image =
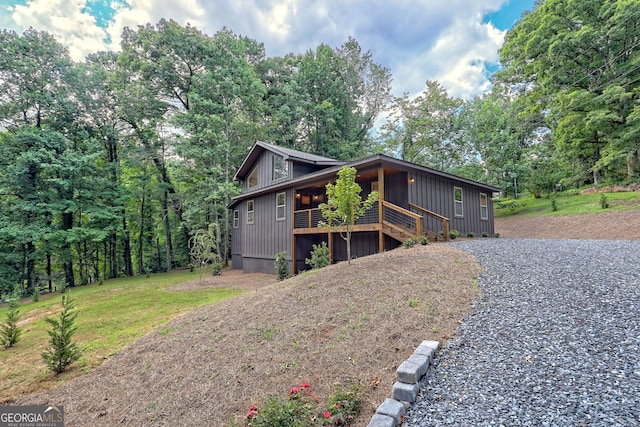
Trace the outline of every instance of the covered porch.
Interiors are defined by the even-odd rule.
[[[356,243],[355,256],[368,255],[396,247],[407,239],[425,236],[432,241],[449,239],[449,219],[416,205],[409,203],[408,188],[412,183],[406,171],[381,167],[376,169],[359,171],[356,179],[362,190],[361,196],[365,198],[371,191],[378,191],[379,195],[378,202],[367,211],[356,223],[352,229],[352,245]],[[328,245],[331,262],[342,259],[344,242],[338,233],[346,231],[346,227],[330,228],[322,226],[323,217],[318,206],[326,201],[325,187],[327,182],[320,182],[305,187],[294,189],[295,206],[293,213],[292,256],[294,272],[305,269],[304,259],[310,256],[312,245],[325,241]]]

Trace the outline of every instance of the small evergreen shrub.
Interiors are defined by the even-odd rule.
[[[63,309],[58,319],[46,317],[44,320],[51,326],[51,330],[47,331],[49,336],[49,348],[41,354],[44,361],[49,370],[58,373],[65,371],[67,367],[76,361],[81,357],[81,349],[71,340],[76,330],[75,322],[77,315],[74,311],[75,306],[72,300],[67,295],[63,295],[62,300],[62,305]]]
[[[553,212],[557,211],[558,209],[557,201],[555,197],[555,196],[551,198],[551,208]]]
[[[449,231],[449,237],[451,240],[455,240],[456,238],[460,236],[460,234],[457,230],[453,230],[453,229]]]
[[[290,277],[289,270],[289,264],[286,258],[287,252],[283,251],[276,254],[275,265],[275,269],[278,280],[282,281]]]
[[[37,284],[34,288],[34,292],[32,296],[32,300],[33,302],[37,302],[39,301],[40,293],[40,288]]]
[[[9,348],[16,344],[20,340],[21,328],[17,325],[19,317],[19,312],[18,308],[20,300],[17,293],[15,292],[8,300],[8,309],[4,323],[0,325],[0,344],[5,348]]]
[[[412,248],[416,243],[416,239],[414,238],[407,238],[402,244],[403,247],[407,249]]]
[[[500,233],[496,232],[494,235],[495,238],[499,238],[500,237]]]
[[[429,242],[427,237],[423,235],[418,237],[417,242],[422,245],[427,245]]]
[[[213,262],[211,266],[211,273],[214,277],[215,276],[221,275],[223,264],[219,262]]]
[[[473,238],[475,237],[475,233],[473,232],[468,232],[467,235],[468,238]]]
[[[486,231],[481,233],[482,237],[488,237],[488,233]]]
[[[599,200],[601,208],[604,209],[610,208],[609,207],[609,202],[607,196],[603,193],[602,193]]]
[[[325,241],[318,245],[312,245],[311,258],[306,258],[304,262],[313,269],[317,269],[325,267],[330,265],[329,249]]]

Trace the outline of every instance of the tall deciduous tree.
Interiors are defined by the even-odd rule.
[[[407,93],[393,101],[390,118],[383,128],[383,138],[386,151],[405,160],[444,170],[452,168],[464,160],[457,129],[457,118],[458,110],[462,104],[462,99],[450,97],[440,83],[433,81],[427,81],[425,90],[415,98],[410,98]]]
[[[362,189],[356,181],[356,176],[357,172],[355,168],[344,166],[338,173],[338,177],[335,184],[330,183],[326,185],[327,202],[319,206],[326,225],[331,228],[341,228],[345,231],[340,232],[341,237],[346,241],[347,251],[347,260],[350,264],[351,256],[351,237],[354,226],[357,220],[365,214],[378,200],[378,193],[374,191],[369,194],[365,200],[362,200],[361,193]]]
[[[537,4],[536,8],[508,32],[500,56],[505,69],[501,74],[501,80],[523,88],[532,105],[536,104],[548,113],[548,121],[554,133],[558,148],[566,155],[582,163],[585,171],[591,172],[593,183],[602,183],[604,172],[613,177],[622,168],[628,176],[637,176],[640,172],[640,146],[638,142],[638,122],[629,119],[637,116],[640,108],[640,68],[638,61],[640,3],[634,0],[600,1],[565,0],[547,0]]]

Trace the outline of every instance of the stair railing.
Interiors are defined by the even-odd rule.
[[[426,216],[427,219],[431,219],[441,223],[440,233],[442,233],[442,237],[445,241],[449,241],[449,237],[450,225],[448,218],[428,210],[419,206],[413,204],[409,204],[411,210],[416,211],[422,215]],[[428,227],[429,231],[437,229],[437,227]],[[433,231],[437,239],[438,237],[438,231]]]

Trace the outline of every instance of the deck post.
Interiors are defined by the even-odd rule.
[[[333,233],[329,231],[327,234],[328,234],[328,239],[329,257],[329,261],[331,265],[333,262]]]
[[[384,179],[384,168],[378,168],[378,191],[379,195],[378,200],[378,211],[379,215],[378,222],[380,228],[378,232],[379,236],[379,253],[383,253],[385,249],[384,240],[384,234],[382,230],[382,226],[384,218],[383,206],[384,196],[384,190],[385,186]]]

